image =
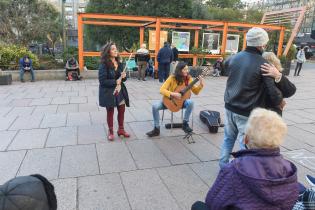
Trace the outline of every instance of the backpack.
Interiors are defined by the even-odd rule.
[[[219,127],[223,127],[223,124],[221,124],[220,112],[208,110],[202,110],[204,111],[200,111],[200,115],[199,115],[202,122],[206,124],[208,128],[210,133],[217,133]]]

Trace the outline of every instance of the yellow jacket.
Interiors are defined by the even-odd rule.
[[[168,78],[163,84],[160,89],[160,92],[163,96],[170,97],[171,92],[174,92],[177,87],[178,87],[177,82],[174,75],[172,75],[168,77]],[[203,87],[199,84],[200,85],[195,85],[191,88],[192,92],[196,95],[198,95],[200,91],[201,91]],[[189,85],[193,80],[193,79],[194,78],[190,77],[189,81]]]

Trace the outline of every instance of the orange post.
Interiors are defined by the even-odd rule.
[[[140,46],[143,44],[144,40],[144,27],[140,27]]]
[[[199,30],[195,30],[194,45],[195,48],[198,48],[199,42],[198,44],[199,40]],[[193,66],[197,65],[197,55],[194,55],[193,60]]]
[[[78,51],[79,63],[79,67],[80,71],[82,71],[84,66],[83,49],[83,29],[82,18],[81,14],[78,14]]]
[[[277,55],[279,58],[282,54],[282,52],[283,48],[282,50],[283,44],[285,31],[285,27],[281,27],[279,41],[278,46]]]
[[[225,53],[226,47],[227,37],[228,27],[228,23],[226,22],[224,23],[223,34],[222,40],[221,53],[219,54],[224,55]]]
[[[243,32],[243,46],[242,50],[245,50],[246,46],[246,33],[248,32]]]
[[[155,48],[155,63],[154,65],[155,69],[155,78],[157,78],[158,66],[158,64],[157,57],[160,46],[160,35],[161,23],[160,18],[157,18],[156,25],[156,29],[155,33],[156,39],[155,45],[156,43]]]

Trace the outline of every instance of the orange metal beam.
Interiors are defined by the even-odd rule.
[[[160,36],[161,22],[160,18],[157,18],[156,25],[155,38],[156,36],[155,49],[155,64],[154,62],[155,70],[155,78],[157,78],[158,65],[157,56],[159,50],[160,44]]]
[[[227,36],[228,28],[228,24],[226,21],[224,24],[223,36],[222,39],[221,54],[224,55],[225,53],[226,48]]]
[[[282,54],[282,50],[284,38],[285,31],[285,27],[282,27],[281,31],[280,32],[279,41],[278,46],[277,55],[279,58]]]
[[[161,18],[161,23],[185,23],[189,24],[206,25],[222,25],[225,24],[221,21],[217,21],[201,20],[191,19],[175,18]]]
[[[256,24],[240,23],[234,22],[230,22],[229,21],[228,26],[241,27],[250,28],[254,27],[258,27],[268,29],[277,30],[281,30],[281,26],[268,25],[264,24]]]
[[[199,42],[198,44],[199,40],[199,30],[195,30],[194,43],[194,47],[197,48],[198,48]],[[193,66],[196,66],[197,64],[197,55],[194,55],[193,60]]]
[[[222,31],[225,29],[223,28],[213,28],[209,29],[204,30],[206,31]],[[238,33],[242,32],[242,31],[235,29],[228,29],[228,32],[234,32]]]
[[[109,14],[105,14],[87,13],[77,13],[83,16],[81,17],[83,18],[87,18],[104,19],[122,20],[143,21],[147,21],[145,22],[152,21],[156,21],[156,19],[155,17],[143,16],[139,16],[125,15]]]
[[[99,25],[117,26],[123,26],[138,27],[142,26],[143,25],[139,23],[123,22],[113,22],[105,21],[107,22],[95,21],[82,21],[83,23],[84,24]]]
[[[78,51],[79,63],[79,67],[80,71],[82,71],[84,67],[83,49],[83,27],[82,18],[81,14],[78,14],[78,43]]]
[[[144,27],[140,27],[140,33],[139,31],[140,35],[140,46],[143,44],[144,40]]]
[[[246,33],[248,32],[243,32],[243,46],[242,50],[245,50],[246,48],[247,43],[246,42]]]

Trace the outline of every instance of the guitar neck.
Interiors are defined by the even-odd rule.
[[[180,93],[183,95],[193,87],[199,80],[198,78],[197,78],[193,80],[188,86],[183,89]]]

